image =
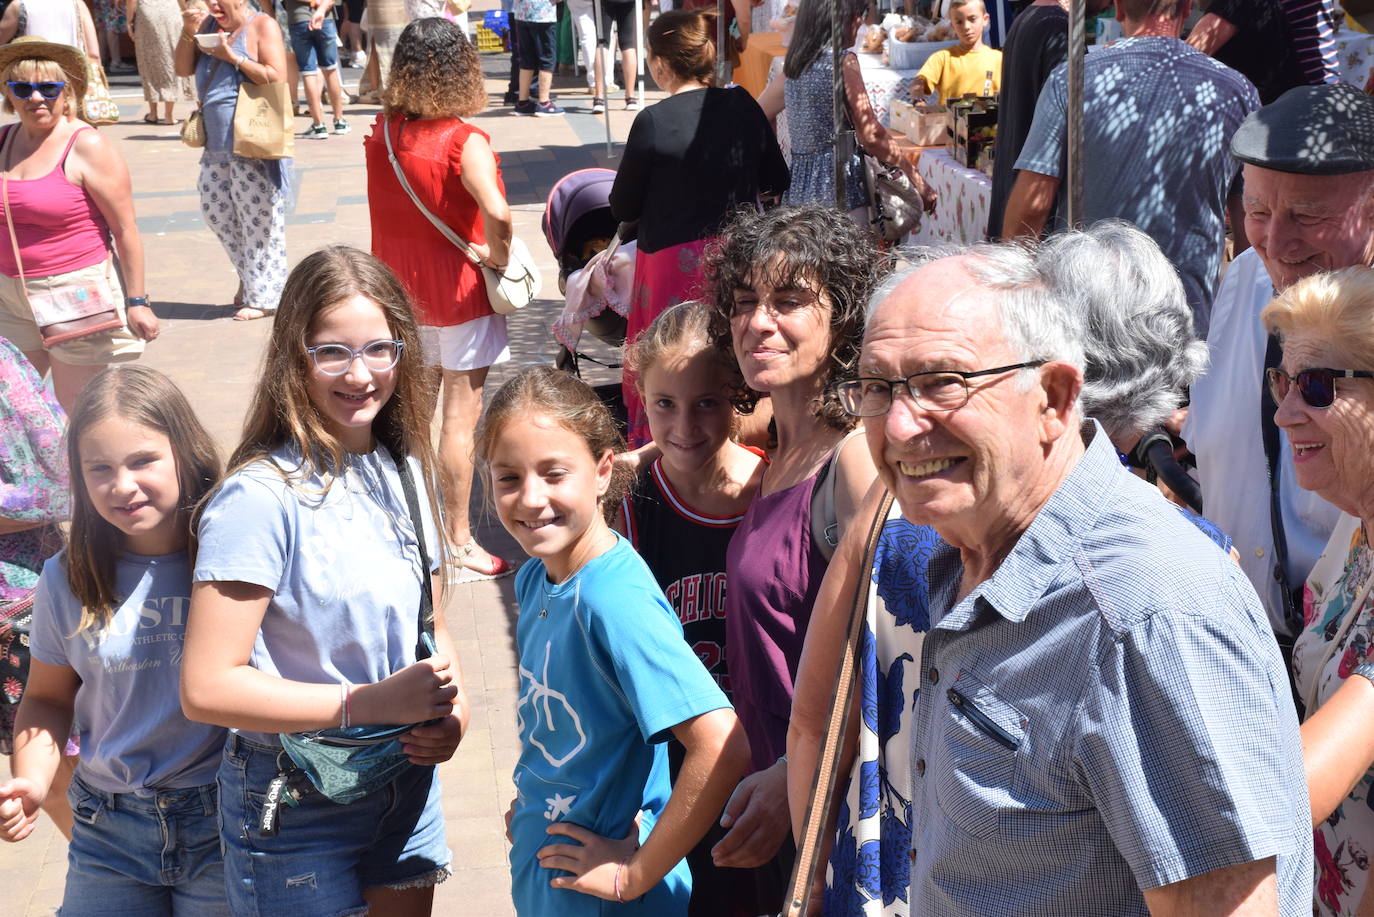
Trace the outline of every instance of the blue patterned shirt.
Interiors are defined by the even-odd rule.
[[[1093,422],[1086,452],[992,576],[955,604],[962,570],[958,551],[938,544],[929,564],[931,629],[923,644],[913,739],[912,915],[1063,914],[1146,914],[1141,890],[1276,855],[1281,914],[1310,913],[1313,869],[1310,817],[1298,727],[1283,664],[1259,600],[1240,568],[1148,485],[1123,470],[1104,433]]]

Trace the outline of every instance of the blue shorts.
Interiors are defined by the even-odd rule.
[[[338,66],[337,30],[332,16],[325,16],[320,29],[311,29],[308,22],[294,23],[289,26],[291,44],[301,76],[314,74],[320,71],[336,70]]]
[[[451,855],[446,842],[437,773],[433,767],[410,767],[384,788],[348,805],[340,805],[315,792],[304,796],[296,807],[281,805],[276,835],[264,836],[258,826],[268,783],[290,760],[279,748],[261,745],[230,734],[218,774],[221,804],[220,820],[230,904],[234,915],[281,915],[285,917],[320,917],[358,913],[366,908],[362,889],[376,887],[422,887],[436,884],[448,877]]]
[[[68,853],[68,869],[61,914],[71,917],[117,913],[134,917],[163,917],[172,913],[230,917],[220,846],[215,785],[157,792],[149,796],[107,793],[91,787],[75,776],[67,795],[74,817],[73,834]]]
[[[518,64],[520,69],[533,71],[554,72],[556,58],[557,22],[539,23],[514,19],[515,45],[518,55]]]

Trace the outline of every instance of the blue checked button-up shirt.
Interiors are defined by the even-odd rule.
[[[957,551],[942,542],[930,564],[931,629],[924,640],[913,749],[912,915],[1145,915],[1142,891],[1222,868],[1276,856],[1281,914],[1310,914],[1313,874],[1310,816],[1298,728],[1283,663],[1258,598],[1239,567],[1151,487],[1125,471],[1100,426],[1084,427],[1087,451],[993,575],[955,605],[962,567]]]

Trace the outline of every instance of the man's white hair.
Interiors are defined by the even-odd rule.
[[[965,268],[982,289],[991,293],[996,304],[1004,341],[1017,356],[1017,362],[1048,361],[1066,362],[1082,370],[1086,365],[1082,323],[1077,314],[1064,299],[1040,265],[1034,248],[1019,244],[977,243],[969,246],[926,248],[902,254],[908,265],[889,277],[870,298],[868,312],[870,317],[879,304],[904,280],[929,263],[946,257],[963,256],[969,258]],[[1025,372],[1021,384],[1029,385],[1033,374]]]

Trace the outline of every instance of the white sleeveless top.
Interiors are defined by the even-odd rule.
[[[48,41],[67,44],[84,51],[81,36],[81,22],[75,4],[78,0],[22,0],[25,23],[24,34],[31,36],[40,36]]]

